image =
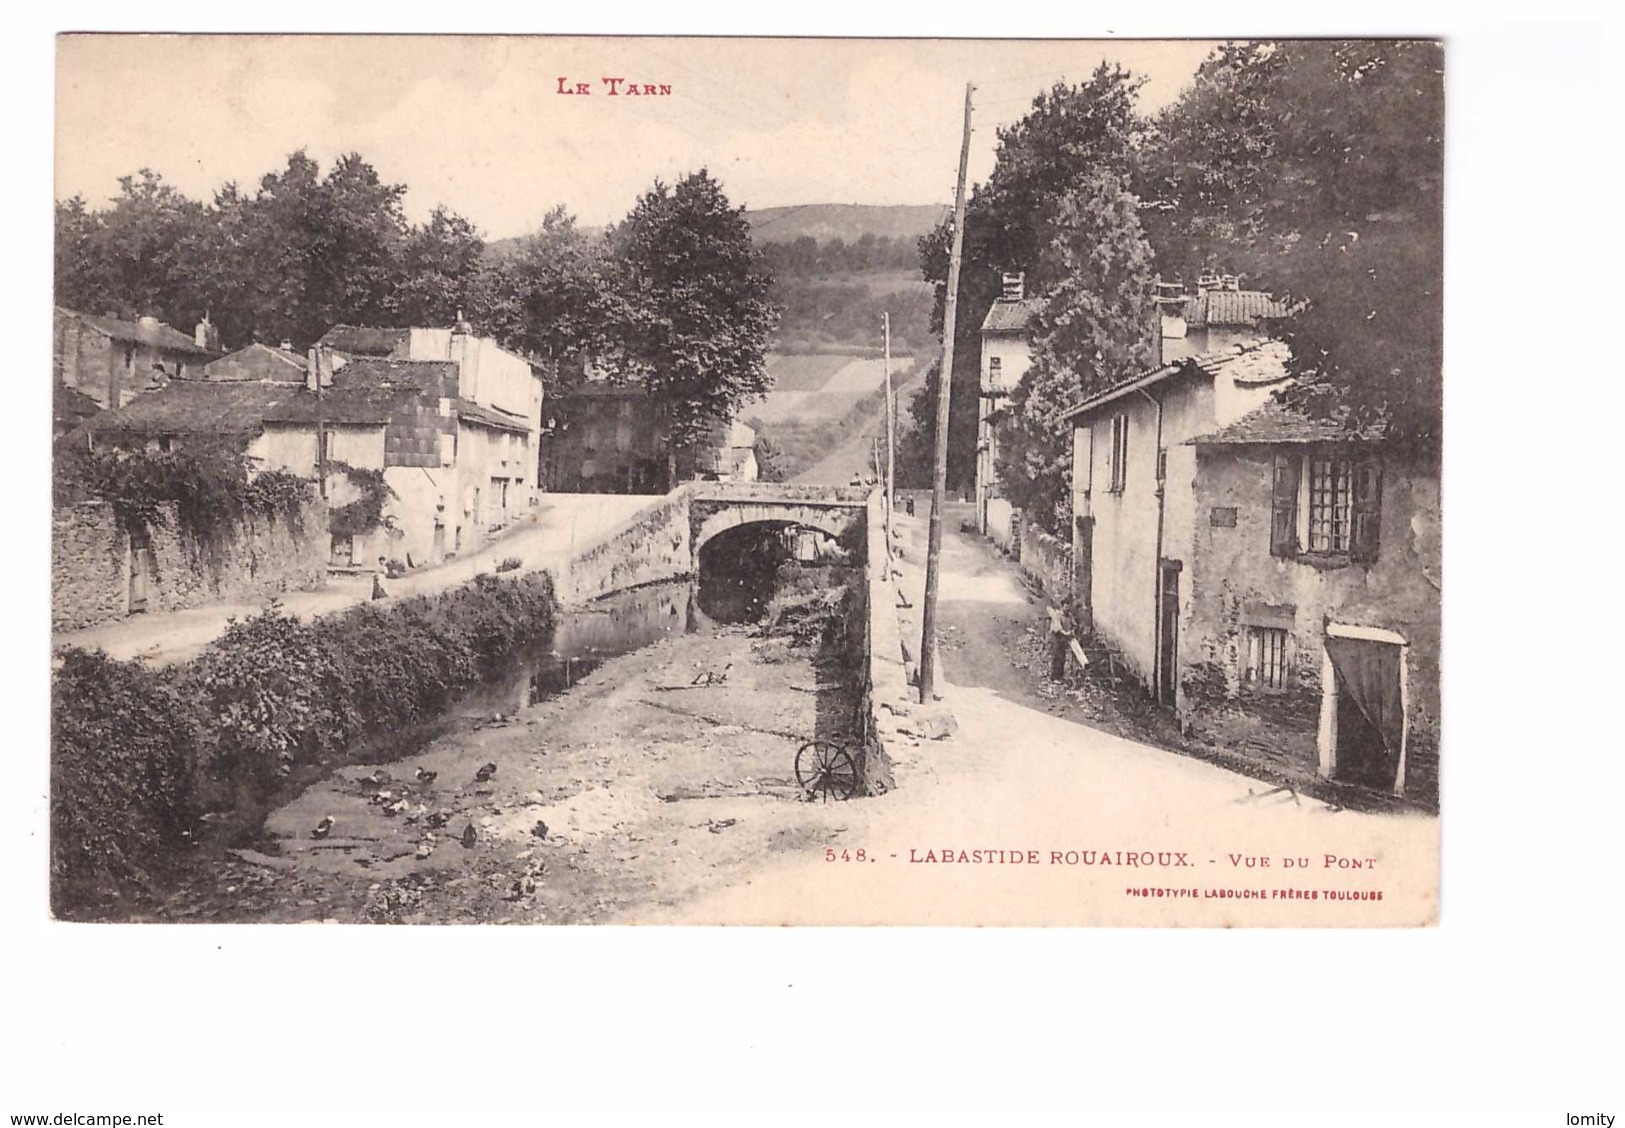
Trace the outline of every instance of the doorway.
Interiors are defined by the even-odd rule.
[[[1157,665],[1157,697],[1159,704],[1172,708],[1177,702],[1179,584],[1182,562],[1164,559],[1161,564],[1159,592]]]
[[[1321,731],[1321,774],[1330,778],[1403,796],[1408,731],[1406,671],[1407,642],[1393,631],[1328,623],[1324,647]]]
[[[153,552],[149,533],[143,532],[132,534],[130,544],[130,562],[128,600],[128,614],[145,613],[149,605],[150,591],[155,571]]]

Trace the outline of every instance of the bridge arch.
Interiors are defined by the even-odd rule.
[[[706,544],[724,532],[744,525],[757,524],[775,528],[802,527],[821,531],[838,538],[853,528],[864,515],[863,509],[744,502],[725,505],[706,515],[699,521],[693,533],[692,546],[696,561]]]

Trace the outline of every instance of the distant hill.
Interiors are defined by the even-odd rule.
[[[947,215],[947,205],[905,205],[815,204],[747,211],[746,215],[757,243],[776,242],[787,243],[805,235],[823,243],[839,238],[848,244],[867,234],[912,242],[934,228]],[[499,260],[513,254],[529,236],[512,236],[488,242],[485,253],[488,262]],[[582,228],[590,234],[597,234],[603,228]]]
[[[868,234],[912,241],[932,230],[947,213],[948,207],[935,205],[907,205],[885,206],[853,204],[816,204],[747,211],[746,216],[751,224],[754,238],[759,242],[790,242],[804,235],[822,242],[838,239],[851,243]]]

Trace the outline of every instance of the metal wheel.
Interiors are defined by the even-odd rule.
[[[858,787],[858,771],[854,758],[846,749],[825,740],[812,740],[803,745],[796,754],[795,769],[798,783],[809,800],[819,798],[827,802],[831,797],[840,800],[850,799],[856,792]]]

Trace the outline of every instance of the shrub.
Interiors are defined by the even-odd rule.
[[[66,649],[53,683],[52,842],[53,901],[61,911],[80,898],[86,885],[147,884],[165,846],[181,841],[207,794],[240,816],[254,816],[278,794],[295,768],[327,761],[362,736],[390,733],[438,714],[483,677],[493,676],[518,652],[551,639],[556,610],[551,575],[540,571],[508,579],[481,575],[468,585],[386,606],[366,604],[306,624],[277,607],[229,625],[225,633],[188,664],[164,671],[112,660],[102,653]]]
[[[520,569],[523,562],[519,557],[510,556],[503,559],[496,567],[495,571],[499,574]]]
[[[71,649],[64,650],[53,680],[50,814],[53,903],[61,913],[73,890],[93,882],[147,884],[162,847],[182,842],[195,817],[194,768],[199,759],[200,737],[197,711],[172,675],[131,662],[112,661],[104,652]]]

